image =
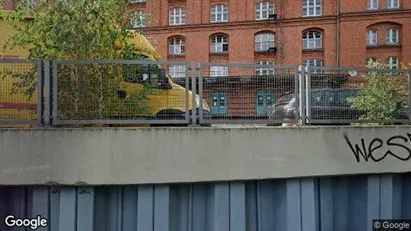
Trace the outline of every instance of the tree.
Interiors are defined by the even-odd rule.
[[[125,17],[129,0],[106,0],[102,1],[82,0],[77,0],[72,3],[67,3],[57,0],[52,2],[48,0],[36,1],[36,5],[32,6],[28,0],[17,2],[15,11],[1,13],[1,19],[5,21],[12,31],[12,36],[4,45],[3,50],[17,48],[29,50],[28,59],[57,60],[115,59],[134,59],[140,56],[134,52],[132,43],[133,33],[127,30],[129,25]],[[56,64],[58,69],[58,91],[59,117],[63,119],[100,119],[114,116],[143,114],[149,112],[148,99],[150,88],[146,87],[140,90],[136,90],[131,97],[126,100],[118,100],[117,95],[117,90],[122,89],[122,78],[127,74],[123,65],[107,64],[90,64],[86,65],[72,64]],[[4,70],[0,73],[4,79],[7,75],[15,79],[14,92],[21,91],[30,98],[35,90],[36,76],[36,67],[21,73],[16,73],[11,70]]]
[[[364,76],[364,82],[355,86],[359,89],[359,94],[357,97],[348,99],[352,106],[354,108],[362,112],[360,119],[363,120],[375,120],[384,121],[398,119],[406,113],[408,107],[406,101],[408,95],[407,80],[406,76],[398,71],[398,73],[392,72],[385,72],[380,70],[386,68],[386,66],[379,63],[370,61],[368,64],[368,68],[379,69],[380,71],[376,70],[375,72],[371,71],[367,72]],[[379,123],[369,123],[364,125],[373,125],[390,124],[385,122]]]

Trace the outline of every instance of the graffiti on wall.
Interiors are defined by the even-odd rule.
[[[379,162],[390,156],[402,161],[407,161],[411,159],[411,133],[407,133],[406,135],[395,135],[385,140],[380,138],[373,138],[370,142],[366,142],[365,138],[361,138],[359,143],[355,143],[351,141],[345,132],[344,138],[355,158],[358,163],[361,161],[361,157],[367,162],[370,160],[375,162]]]

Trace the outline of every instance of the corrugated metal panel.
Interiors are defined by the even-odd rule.
[[[371,230],[371,220],[380,218],[389,219],[411,219],[411,174],[397,175],[353,176],[315,179],[264,180],[260,181],[209,183],[160,185],[124,186],[85,187],[0,187],[0,216],[4,217],[8,214],[13,214],[18,217],[33,217],[40,214],[50,220],[49,228],[40,228],[39,231],[208,231],[345,231],[360,231]],[[5,222],[0,222],[0,231],[13,230],[3,226]]]

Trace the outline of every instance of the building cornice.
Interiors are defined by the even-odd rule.
[[[411,9],[400,9],[396,10],[372,10],[357,12],[353,12],[341,13],[340,16],[342,18],[346,18],[359,17],[363,18],[364,17],[370,17],[383,16],[402,15],[411,15]]]

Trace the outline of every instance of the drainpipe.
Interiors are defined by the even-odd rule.
[[[338,68],[340,65],[340,0],[338,0],[336,1],[337,7],[336,30],[336,62]]]

